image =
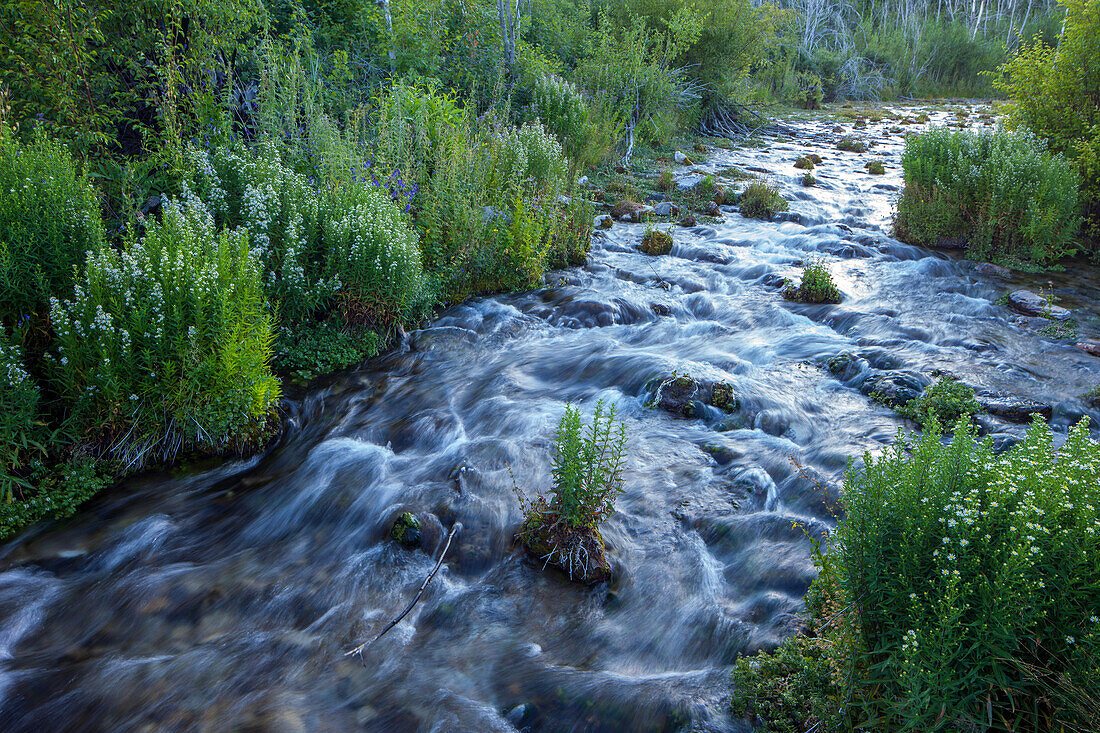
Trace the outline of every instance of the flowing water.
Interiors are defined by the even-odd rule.
[[[449,310],[394,352],[312,388],[289,405],[284,436],[266,455],[194,475],[148,474],[97,499],[70,522],[35,529],[0,549],[0,730],[433,730],[437,731],[746,730],[726,713],[731,663],[743,652],[770,647],[797,628],[801,599],[814,575],[809,541],[835,523],[829,508],[849,457],[888,445],[902,421],[853,387],[869,369],[905,369],[927,377],[938,368],[983,389],[1009,392],[1051,404],[1059,431],[1088,411],[1078,396],[1100,380],[1100,360],[1037,331],[995,301],[1010,287],[1052,285],[1088,337],[1100,331],[1096,270],[1082,264],[1054,276],[1002,280],[973,272],[973,263],[898,243],[888,235],[891,206],[899,188],[901,138],[884,122],[867,128],[877,145],[866,156],[836,151],[833,122],[799,122],[793,139],[769,139],[765,148],[716,152],[702,168],[711,172],[736,164],[770,177],[793,202],[787,222],[758,222],[728,212],[723,223],[676,229],[672,255],[652,258],[635,251],[643,227],[621,223],[595,239],[588,267],[550,274],[544,290],[472,301]],[[511,476],[526,492],[548,488],[552,431],[567,401],[590,410],[599,398],[616,403],[631,436],[624,492],[603,532],[617,574],[613,583],[584,588],[533,565],[511,541],[521,518]],[[714,411],[689,419],[645,407],[647,381],[675,373],[731,382],[743,406],[733,418]],[[811,257],[825,257],[846,299],[839,306],[784,302],[775,284]],[[462,525],[444,565],[411,615],[357,657],[343,653],[376,634],[410,602],[434,563],[445,532],[458,521]],[[421,513],[425,550],[407,551],[386,537],[400,511]],[[802,188],[793,160],[812,151],[824,156],[815,188]],[[840,382],[819,361],[846,350],[860,355]],[[987,418],[985,427],[1003,441],[1022,428]],[[886,176],[866,176],[862,164],[873,157],[886,162]]]

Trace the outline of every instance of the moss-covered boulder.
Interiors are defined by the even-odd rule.
[[[414,549],[420,546],[422,537],[420,521],[415,515],[409,512],[402,512],[394,522],[391,528],[390,535],[394,540],[403,546],[410,549]]]
[[[646,405],[652,408],[657,408],[684,417],[692,418],[700,416],[708,406],[730,413],[739,411],[741,404],[732,384],[695,378],[690,376],[673,374],[669,377],[651,379],[645,388],[649,396]]]

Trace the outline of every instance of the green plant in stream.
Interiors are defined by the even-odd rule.
[[[980,411],[980,406],[974,396],[974,388],[952,377],[941,377],[920,395],[897,408],[898,413],[915,421],[923,426],[929,426],[934,419],[940,426],[952,426],[961,418],[970,416]]]
[[[516,489],[525,518],[520,536],[531,553],[547,562],[553,561],[575,578],[589,580],[606,577],[607,567],[598,527],[614,510],[614,500],[622,490],[622,475],[627,441],[625,425],[616,419],[615,404],[608,409],[600,399],[596,406],[591,425],[585,426],[578,408],[568,404],[557,428],[552,466],[553,484],[548,497],[540,493],[530,502]]]
[[[1044,263],[1064,257],[1075,250],[1074,238],[1080,225],[1077,171],[1064,157],[1047,153],[1045,143],[1027,133],[987,132],[952,132],[944,128],[935,128],[923,135],[907,137],[902,162],[906,186],[896,208],[895,231],[900,239],[920,245],[963,245],[971,258]]]
[[[800,283],[797,287],[789,282],[782,292],[783,296],[789,300],[794,300],[809,303],[828,303],[833,304],[841,302],[842,296],[835,284],[829,271],[823,260],[811,260],[805,267]]]
[[[769,220],[777,213],[788,209],[788,203],[777,190],[775,186],[761,181],[754,181],[740,194],[738,201],[742,215],[749,218]]]

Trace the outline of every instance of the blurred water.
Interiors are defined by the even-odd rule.
[[[792,199],[790,222],[762,223],[731,213],[718,225],[676,230],[672,256],[651,258],[635,251],[643,227],[621,224],[595,240],[589,267],[550,274],[542,291],[475,300],[448,311],[397,351],[316,387],[290,404],[285,436],[266,456],[193,475],[148,474],[94,501],[75,521],[33,530],[0,550],[0,727],[4,730],[372,730],[479,731],[746,730],[726,714],[730,664],[743,652],[770,647],[797,628],[801,598],[814,575],[807,533],[820,537],[834,521],[818,482],[835,493],[849,456],[882,449],[902,421],[852,388],[866,369],[945,370],[983,389],[1004,390],[1052,404],[1059,430],[1088,411],[1077,396],[1100,380],[1100,360],[1020,326],[995,300],[1011,286],[1052,285],[1091,337],[1100,330],[1095,269],[1080,263],[1053,277],[1001,281],[973,273],[971,263],[901,244],[888,236],[891,204],[900,186],[900,136],[886,133],[892,123],[871,124],[867,135],[879,143],[866,156],[836,151],[831,123],[807,122],[795,141],[770,140],[767,148],[717,153],[701,168],[713,172],[734,164],[763,172]],[[551,435],[567,401],[590,409],[601,398],[616,403],[631,435],[625,491],[603,533],[618,575],[611,585],[582,588],[531,565],[511,542],[521,518],[508,467],[522,489],[548,488]],[[675,371],[734,384],[743,408],[733,421],[716,412],[690,420],[644,407],[646,382]],[[798,276],[803,259],[825,258],[846,298],[838,307],[791,304],[778,296],[777,279]],[[412,599],[450,525],[463,525],[445,565],[411,615],[357,659],[342,654],[378,632]],[[427,551],[404,551],[385,536],[400,511],[421,513]],[[822,155],[817,188],[801,188],[793,160],[810,151]],[[841,383],[817,362],[846,350],[863,357]],[[887,176],[867,176],[862,163],[876,157],[886,162]],[[992,421],[989,430],[1017,435],[1021,428]]]

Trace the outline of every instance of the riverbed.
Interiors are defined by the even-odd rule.
[[[774,182],[792,204],[777,222],[750,220],[728,208],[719,222],[673,228],[672,254],[653,258],[637,251],[644,226],[622,223],[595,235],[588,266],[550,273],[542,290],[473,300],[447,310],[388,354],[318,383],[287,403],[283,436],[267,454],[200,472],[146,474],[93,500],[74,520],[35,528],[0,548],[0,728],[9,732],[46,730],[743,731],[748,725],[728,717],[729,670],[739,654],[772,647],[797,629],[802,597],[815,575],[810,549],[835,523],[836,499],[849,458],[880,450],[911,425],[858,391],[860,380],[880,371],[904,371],[929,383],[937,372],[953,375],[980,389],[1049,404],[1057,432],[1095,411],[1080,396],[1100,381],[1100,359],[1042,331],[997,301],[1009,290],[1049,288],[1074,315],[1082,340],[1100,335],[1099,269],[1080,261],[1055,274],[1001,276],[953,254],[907,246],[890,237],[892,204],[900,193],[902,136],[889,118],[860,129],[825,117],[792,122],[793,134],[765,136],[763,147],[710,151],[705,164],[676,167],[680,181],[736,166]],[[623,493],[603,532],[615,574],[613,582],[585,588],[533,563],[512,541],[522,516],[515,492],[548,489],[553,429],[568,402],[589,414],[598,400],[614,403],[630,434]],[[654,381],[675,374],[732,384],[741,406],[734,414],[703,408],[691,418],[647,406]],[[845,299],[837,306],[786,302],[778,291],[812,257],[827,263]],[[376,635],[410,602],[435,562],[446,531],[460,521],[460,530],[441,570],[410,615],[358,656],[344,653]],[[390,524],[404,510],[421,516],[424,547],[409,551],[388,538]],[[986,415],[985,432],[1009,445],[1026,427]],[[820,154],[815,187],[802,187],[796,157]],[[836,150],[837,139],[852,132],[875,143],[864,155]],[[843,352],[854,355],[847,370],[835,375],[824,362]],[[932,124],[959,119],[949,107],[932,113]],[[886,175],[867,175],[868,160],[883,161]]]

